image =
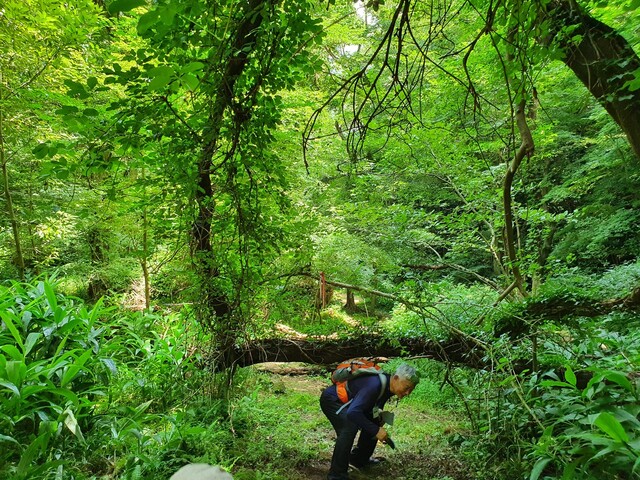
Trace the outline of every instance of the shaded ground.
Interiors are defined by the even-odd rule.
[[[354,480],[376,479],[413,480],[431,479],[464,480],[469,480],[473,478],[462,463],[457,460],[451,455],[447,455],[443,453],[431,455],[427,454],[418,455],[409,453],[401,453],[376,466],[368,469],[359,471],[355,469],[350,470],[350,477]],[[299,479],[316,480],[326,480],[330,456],[328,456],[325,462],[313,462],[301,469]]]
[[[396,451],[380,444],[374,455],[385,457],[387,461],[363,471],[353,469],[350,474],[353,480],[375,479],[414,480],[470,480],[474,478],[467,465],[460,461],[447,443],[447,438],[456,431],[462,429],[462,421],[453,414],[434,408],[425,407],[422,403],[404,401],[400,403],[392,402],[388,409],[396,412],[396,424],[389,429],[397,447]],[[292,459],[293,467],[284,469],[276,467],[279,473],[273,476],[256,478],[275,478],[283,480],[326,480],[334,439],[334,433],[329,423],[320,411],[317,400],[322,389],[327,386],[327,381],[319,377],[269,375],[272,382],[272,393],[279,395],[280,404],[293,409],[300,404],[300,397],[308,402],[297,410],[297,414],[283,418],[290,425],[281,425],[285,432],[289,429],[293,433],[303,429],[305,434],[296,440],[305,444],[299,446],[310,453],[306,458]],[[278,449],[274,446],[275,456]]]

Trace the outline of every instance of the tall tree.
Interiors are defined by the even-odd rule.
[[[617,30],[599,20],[589,13],[586,8],[591,2],[583,2],[576,0],[555,0],[548,2],[535,2],[539,12],[534,25],[539,29],[541,42],[545,46],[560,49],[562,62],[569,67],[620,127],[625,134],[636,156],[640,160],[640,58],[628,40]],[[624,10],[627,2],[612,2],[607,8]],[[631,10],[638,8],[637,2],[629,2]]]
[[[122,110],[129,118],[119,133],[123,138],[147,132],[173,159],[166,171],[179,183],[191,207],[181,213],[192,215],[191,243],[194,263],[200,279],[198,298],[200,320],[212,330],[220,354],[228,365],[234,342],[244,328],[243,305],[252,277],[259,274],[260,257],[278,246],[280,236],[277,225],[268,223],[265,218],[277,216],[278,207],[286,204],[281,163],[270,149],[273,130],[280,121],[279,90],[291,88],[312,69],[308,49],[320,32],[319,21],[312,16],[313,4],[307,1],[283,2],[260,0],[229,2],[186,0],[181,2],[161,1],[139,18],[138,33],[148,41],[147,47],[130,52],[139,65],[124,71],[119,65],[112,70],[113,80],[127,86],[130,99]],[[258,264],[249,268],[250,258]],[[119,4],[120,10],[131,10]]]

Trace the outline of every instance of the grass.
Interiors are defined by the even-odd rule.
[[[318,377],[281,376],[264,373],[248,373],[242,388],[256,387],[252,394],[240,398],[232,415],[232,423],[240,423],[245,436],[236,439],[234,447],[238,456],[233,469],[235,479],[244,480],[268,479],[273,480],[306,480],[324,479],[328,470],[334,439],[334,433],[328,421],[320,411],[318,400],[321,389],[328,385],[327,379]],[[389,460],[376,469],[366,473],[366,478],[427,479],[466,479],[465,466],[457,460],[448,444],[448,437],[464,428],[464,421],[458,413],[426,401],[423,393],[417,389],[413,401],[410,397],[397,404],[393,401],[386,407],[396,413],[396,422],[389,430],[397,446],[395,451],[381,445],[376,449],[376,455],[382,455]],[[352,476],[356,479],[365,477],[356,471]]]

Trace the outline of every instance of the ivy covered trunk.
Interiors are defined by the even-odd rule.
[[[219,150],[220,132],[225,113],[231,106],[234,96],[234,87],[247,64],[249,53],[253,48],[263,16],[259,10],[263,2],[259,0],[253,0],[244,6],[243,14],[237,29],[230,53],[223,68],[224,73],[215,87],[214,98],[209,113],[209,120],[204,135],[204,145],[198,167],[198,188],[196,192],[196,200],[198,207],[198,218],[192,232],[195,249],[196,264],[201,277],[202,299],[206,307],[202,313],[201,320],[218,330],[215,325],[232,314],[233,308],[227,294],[216,287],[214,280],[219,277],[220,273],[216,260],[216,255],[211,246],[211,224],[215,207],[215,191],[211,179],[214,154]],[[225,330],[216,332],[221,340],[231,335]],[[220,67],[217,65],[211,65],[211,69]]]

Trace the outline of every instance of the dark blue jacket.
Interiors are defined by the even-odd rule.
[[[373,419],[373,409],[377,405],[381,410],[387,401],[391,396],[390,387],[390,375],[384,374],[387,378],[385,391],[378,401],[381,389],[381,381],[378,375],[365,375],[349,380],[348,384],[349,398],[352,402],[342,411],[346,413],[348,419],[357,425],[362,430],[362,434],[372,437],[376,435],[380,427]],[[338,399],[335,384],[327,389],[326,394],[330,395]]]

